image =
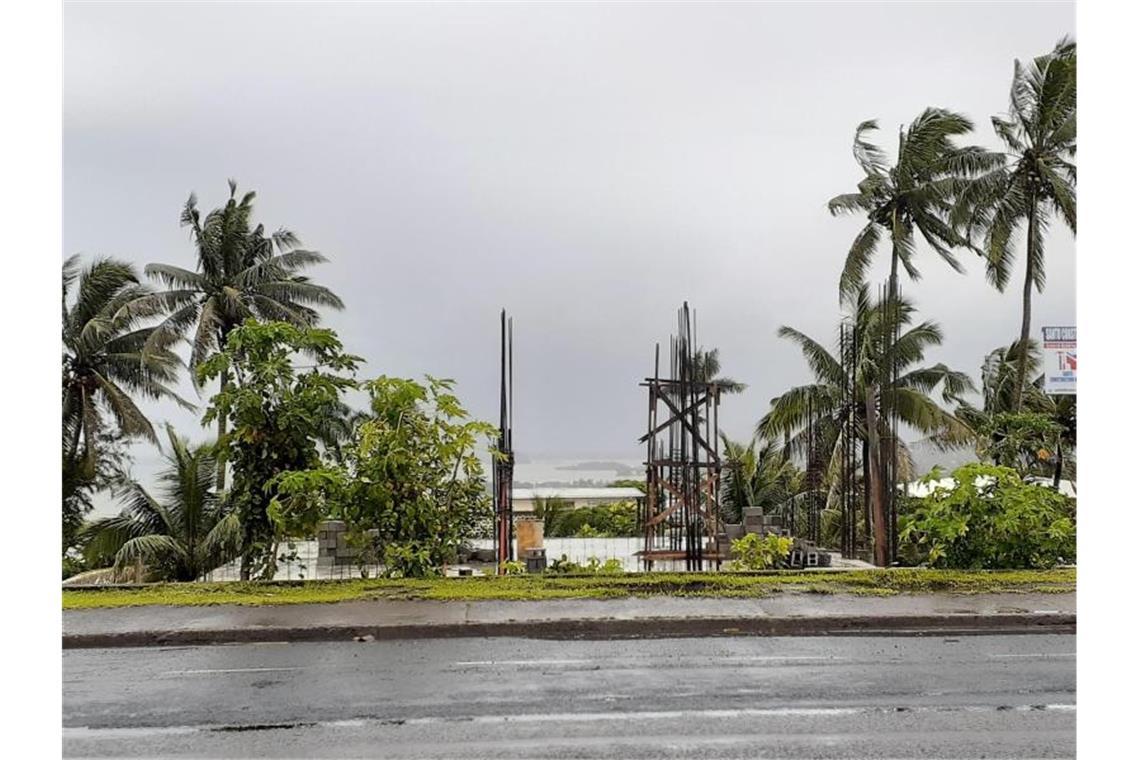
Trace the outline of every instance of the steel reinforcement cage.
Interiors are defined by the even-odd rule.
[[[645,570],[652,570],[655,563],[666,563],[670,568],[683,562],[686,570],[718,569],[727,555],[727,540],[721,528],[718,507],[722,463],[719,448],[718,411],[721,389],[712,379],[701,375],[689,306],[686,302],[679,311],[677,332],[670,340],[668,375],[662,378],[660,344],[655,345],[654,374],[640,383],[648,392],[647,433],[638,440],[646,446],[646,497],[638,515],[645,545],[638,554]]]

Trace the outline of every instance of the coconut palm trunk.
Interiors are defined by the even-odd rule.
[[[1022,406],[1023,390],[1027,377],[1028,353],[1031,323],[1031,309],[1032,291],[1035,281],[1034,265],[1036,261],[1035,241],[1038,235],[1038,219],[1036,198],[1031,196],[1027,216],[1027,231],[1026,268],[1022,299],[1022,317],[1017,365],[1017,378],[1014,389],[1013,412],[1019,412]]]
[[[217,458],[216,491],[220,493],[224,492],[226,477],[226,445],[225,438],[227,431],[227,416],[221,413],[218,417],[217,428],[217,439],[218,443]],[[223,370],[220,377],[220,386],[219,390],[225,392],[230,382],[228,370]]]
[[[878,386],[874,385],[868,388],[865,403],[867,421],[868,447],[870,455],[869,469],[871,488],[871,503],[873,519],[873,548],[874,564],[881,567],[889,564],[884,501],[884,485],[882,480],[881,457],[881,443],[878,428],[879,419],[875,401],[878,394]]]
[[[894,339],[893,329],[884,326],[883,333],[882,366],[877,368],[882,383],[870,386],[865,402],[868,434],[867,449],[871,456],[869,464],[865,455],[864,462],[870,474],[871,503],[874,565],[885,567],[891,562],[890,542],[886,511],[888,485],[884,479],[883,462],[894,461],[896,443],[892,436],[880,435],[879,420],[889,420],[892,413],[880,391],[890,382],[893,376],[891,365],[895,360],[890,341]],[[886,325],[893,325],[898,313],[898,263],[900,258],[901,238],[897,214],[892,213],[892,254],[886,306],[888,317]]]

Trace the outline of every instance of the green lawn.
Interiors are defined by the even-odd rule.
[[[131,588],[71,589],[63,590],[63,609],[107,608],[144,605],[289,604],[384,599],[459,601],[490,600],[534,600],[575,598],[611,598],[662,595],[738,598],[757,597],[780,592],[886,595],[939,592],[963,594],[1002,592],[1024,593],[1029,592],[1067,593],[1075,591],[1076,571],[1072,569],[1037,571],[960,571],[912,569],[841,571],[837,572],[701,573],[663,573],[577,576],[544,575],[393,580],[386,579],[331,581],[157,584]]]

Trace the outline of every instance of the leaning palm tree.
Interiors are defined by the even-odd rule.
[[[320,253],[300,248],[300,241],[294,233],[283,228],[267,236],[262,224],[251,228],[255,193],[248,192],[238,200],[236,182],[229,180],[230,198],[224,207],[213,210],[203,218],[198,209],[196,196],[191,194],[181,214],[181,225],[188,227],[197,250],[197,271],[166,264],[149,264],[145,274],[165,284],[169,290],[154,297],[168,313],[157,327],[146,347],[151,350],[165,349],[190,332],[191,350],[189,360],[192,379],[196,380],[195,370],[208,354],[223,347],[229,333],[249,318],[289,322],[296,325],[311,325],[318,321],[317,305],[341,310],[343,303],[334,293],[297,273],[308,267],[328,260]],[[224,487],[225,465],[219,456],[218,488]],[[218,440],[224,440],[226,423],[223,416],[218,419]],[[229,383],[228,373],[221,374],[222,387]]]
[[[155,498],[141,484],[133,483],[127,492],[125,508],[120,515],[96,521],[86,529],[85,555],[94,563],[112,559],[117,573],[140,565],[147,580],[193,581],[240,555],[240,525],[235,512],[227,511],[212,486],[216,465],[215,446],[208,444],[191,446],[167,425],[170,452],[166,457],[169,466],[159,476],[160,498]]]
[[[78,256],[72,256],[63,263],[62,340],[62,378],[63,452],[65,467],[70,463],[81,473],[93,474],[97,465],[99,435],[110,430],[104,417],[109,411],[121,436],[157,440],[153,427],[132,396],[172,400],[187,408],[193,408],[172,390],[182,362],[169,350],[144,351],[154,329],[145,323],[156,314],[153,303],[146,303],[153,291],[141,283],[132,265],[109,258],[100,258],[81,269]]]
[[[818,438],[815,445],[827,453],[825,468],[831,479],[833,496],[843,453],[847,416],[854,415],[857,440],[850,443],[862,452],[863,482],[869,493],[876,563],[885,566],[889,557],[885,510],[886,486],[879,477],[879,463],[885,457],[897,457],[900,475],[910,478],[910,455],[904,443],[896,441],[878,411],[885,406],[895,411],[900,423],[929,436],[939,436],[946,441],[968,441],[971,430],[952,413],[942,408],[930,395],[940,386],[942,402],[953,402],[975,387],[968,376],[940,364],[927,367],[918,366],[928,348],[942,344],[942,331],[935,322],[925,321],[914,325],[914,307],[907,299],[871,301],[866,284],[848,297],[849,319],[861,337],[852,377],[839,358],[820,343],[794,328],[782,326],[777,334],[798,344],[815,378],[812,383],[795,387],[772,400],[770,409],[757,425],[756,436],[769,441],[787,440],[790,452],[802,454],[809,449],[809,419],[815,417]]]
[[[913,281],[921,277],[914,263],[916,231],[954,271],[964,271],[953,250],[966,242],[948,221],[956,196],[966,180],[1000,165],[1003,157],[976,146],[958,147],[951,138],[971,132],[973,124],[967,117],[940,108],[928,108],[904,130],[900,130],[894,166],[889,166],[886,152],[866,139],[867,133],[878,128],[876,120],[865,121],[857,125],[852,153],[865,176],[857,185],[857,192],[838,195],[829,201],[828,208],[832,215],[865,214],[868,221],[856,236],[848,253],[840,279],[840,296],[856,292],[865,280],[872,257],[885,232],[891,247],[890,270],[890,291],[897,292],[898,267],[900,263]]]
[[[1002,292],[1010,281],[1014,259],[1013,231],[1024,225],[1026,233],[1026,257],[1019,345],[1028,347],[1031,322],[1032,289],[1043,290],[1045,283],[1043,234],[1048,230],[1050,216],[1060,216],[1075,235],[1076,231],[1076,85],[1076,43],[1064,38],[1050,53],[1025,66],[1015,60],[1009,115],[992,117],[992,125],[1008,151],[1001,164],[970,183],[959,198],[953,213],[954,225],[972,236],[981,235],[981,249],[987,260],[987,279]],[[1020,410],[1029,372],[1028,349],[1019,354],[1013,411]]]

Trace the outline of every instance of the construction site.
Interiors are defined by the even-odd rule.
[[[651,372],[639,382],[646,396],[646,428],[637,442],[644,454],[644,479],[637,503],[638,537],[593,544],[603,552],[594,558],[619,560],[623,571],[716,571],[728,568],[733,559],[733,543],[749,534],[790,538],[791,548],[781,566],[789,568],[870,567],[873,511],[868,493],[872,466],[887,492],[884,516],[889,543],[887,565],[897,558],[897,461],[869,456],[856,445],[865,414],[854,395],[861,341],[874,340],[888,348],[894,335],[862,335],[856,325],[843,323],[840,332],[840,352],[847,381],[839,413],[819,414],[809,405],[802,435],[786,442],[786,452],[800,461],[805,475],[802,491],[775,509],[752,505],[742,506],[737,520],[729,521],[722,506],[721,489],[726,466],[719,423],[719,410],[725,388],[703,371],[694,313],[687,302],[678,309],[668,345],[654,345]],[[504,310],[500,315],[499,367],[500,373],[498,452],[493,465],[494,532],[492,541],[476,541],[467,557],[473,572],[503,572],[514,563],[530,572],[540,572],[576,541],[583,546],[570,549],[574,562],[587,555],[589,539],[545,539],[541,517],[530,507],[520,512],[518,503],[533,501],[532,489],[514,488],[513,382],[513,323]],[[898,437],[897,420],[885,403],[878,411],[882,435]],[[838,521],[827,534],[833,539],[825,544],[824,520]]]

